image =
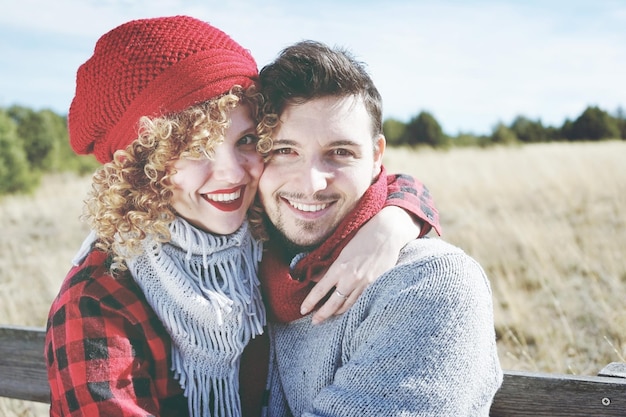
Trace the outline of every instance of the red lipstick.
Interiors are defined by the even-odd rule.
[[[222,211],[229,212],[238,210],[243,204],[246,186],[240,186],[232,189],[217,190],[211,193],[203,194],[202,197],[210,204]],[[236,194],[239,194],[235,198],[231,198]],[[218,195],[220,201],[218,201]]]

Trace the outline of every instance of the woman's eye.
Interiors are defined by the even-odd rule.
[[[259,139],[256,135],[252,134],[248,134],[239,139],[238,144],[241,145],[247,145],[256,144],[259,140]]]

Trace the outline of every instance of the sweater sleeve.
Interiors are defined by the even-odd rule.
[[[161,415],[162,408],[168,401],[159,401],[157,386],[166,382],[159,381],[156,361],[166,362],[165,345],[155,349],[156,344],[147,340],[153,332],[147,322],[138,322],[135,313],[141,310],[142,301],[111,277],[95,280],[90,278],[94,268],[80,269],[68,277],[61,292],[53,304],[48,321],[45,349],[51,393],[50,416],[132,416]],[[173,394],[171,401],[177,399]],[[144,319],[150,320],[147,314]]]
[[[382,292],[370,311],[350,311],[362,316],[345,330],[352,336],[344,338],[342,360],[331,384],[321,389],[313,400],[311,409],[302,415],[308,417],[320,416],[355,417],[387,415],[451,416],[488,416],[491,402],[502,378],[495,345],[490,290],[480,267],[465,256],[458,255],[423,266],[427,274],[418,280],[406,280],[414,273],[415,265],[396,268],[393,272],[394,277],[378,284],[389,285],[404,281],[393,293]]]
[[[441,236],[441,227],[439,221],[439,215],[431,194],[427,187],[421,182],[409,175],[403,174],[387,175],[388,191],[388,195],[385,206],[393,205],[402,208],[423,222],[419,237],[426,235],[430,230],[434,228],[437,234]]]

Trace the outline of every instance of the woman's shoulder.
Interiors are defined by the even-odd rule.
[[[110,270],[111,259],[109,255],[97,249],[92,249],[81,261],[78,265],[72,267],[65,278],[51,308],[51,312],[61,309],[70,310],[75,307],[79,310],[81,306],[90,305],[113,310],[119,310],[120,314],[127,314],[130,319],[133,315],[132,310],[138,308],[142,310],[149,308],[142,292],[128,271],[123,271],[113,276]]]
[[[126,271],[115,276],[113,276],[110,270],[111,260],[110,256],[106,253],[97,249],[93,249],[77,264],[73,265],[63,281],[61,288],[60,293],[71,293],[76,296],[81,295],[88,297],[99,298],[128,286],[129,282]]]

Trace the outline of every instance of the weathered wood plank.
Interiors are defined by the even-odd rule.
[[[626,378],[626,363],[616,362],[611,363],[602,369],[598,374],[600,376],[604,376],[622,378]]]
[[[559,416],[578,417],[601,416],[605,417],[618,416],[622,417],[626,416],[626,379],[606,377],[591,377],[507,371],[501,389],[496,395],[491,410],[491,416],[497,417],[512,416],[554,417]]]
[[[551,417],[626,416],[626,363],[613,363],[608,365],[595,377],[509,371],[505,371],[503,384],[496,396],[491,409],[491,416],[496,417],[526,416],[539,417]],[[0,397],[5,397],[47,403],[49,402],[49,390],[43,353],[45,333],[44,329],[7,326],[0,326]]]
[[[47,403],[49,402],[49,388],[43,350],[44,350],[45,329],[5,326],[0,326],[0,397],[6,397],[25,400]]]

